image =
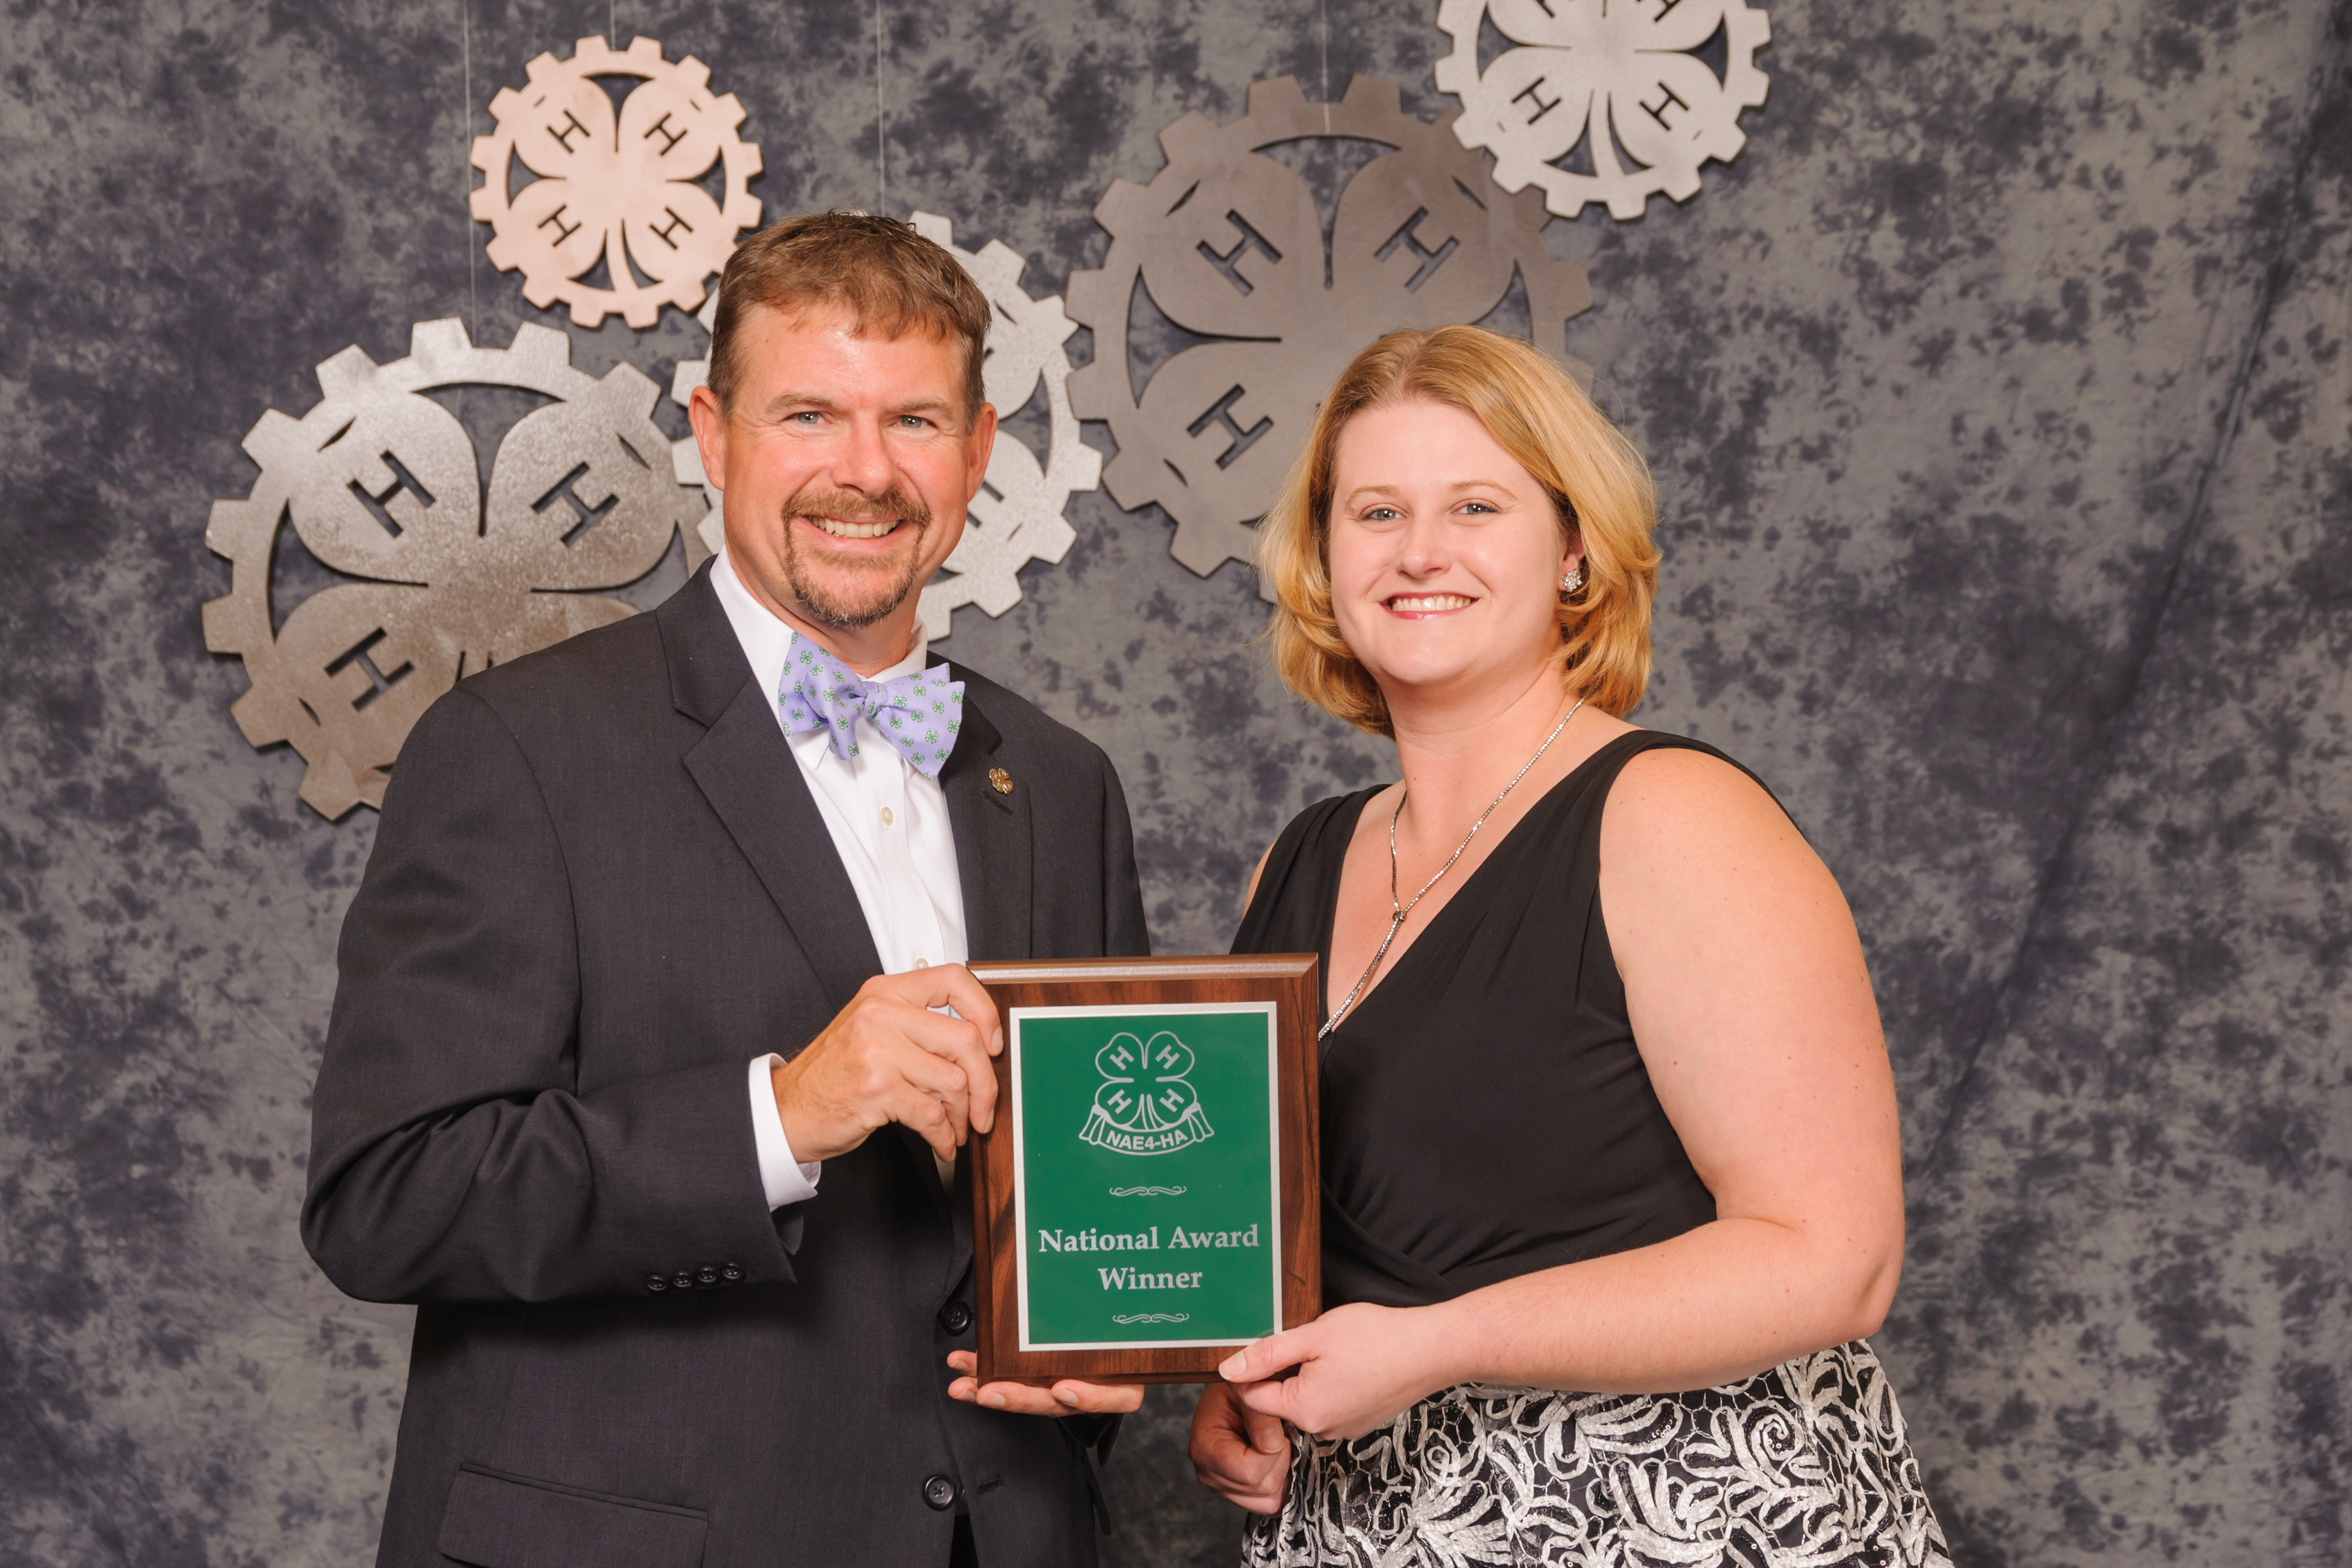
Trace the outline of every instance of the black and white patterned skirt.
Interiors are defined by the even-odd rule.
[[[1471,1384],[1444,1390],[1405,1411],[1387,1427],[1352,1440],[1297,1442],[1284,1510],[1252,1521],[1244,1552],[1250,1568],[1475,1568],[1533,1563],[1553,1568],[1646,1568],[1694,1564],[1736,1568],[1951,1568],[1944,1538],[1927,1499],[1891,1386],[1869,1345],[1860,1341],[1788,1362],[1741,1383],[1688,1394],[1593,1396]]]

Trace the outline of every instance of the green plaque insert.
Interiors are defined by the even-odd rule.
[[[1248,1002],[1010,1008],[1006,1017],[1014,1158],[1018,1350],[1028,1352],[1232,1345],[1276,1331],[1283,1321],[1278,1012],[1274,1002]]]

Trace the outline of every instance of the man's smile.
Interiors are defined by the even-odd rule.
[[[899,527],[906,521],[900,517],[871,520],[856,520],[803,514],[803,519],[834,538],[847,540],[867,540],[883,538]]]

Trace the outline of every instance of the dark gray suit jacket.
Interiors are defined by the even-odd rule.
[[[751,1058],[798,1050],[880,969],[859,905],[802,774],[703,572],[660,608],[465,680],[422,718],[398,760],[370,865],[341,933],[340,984],[316,1094],[304,1240],[330,1279],[354,1297],[420,1306],[380,1563],[531,1568],[946,1563],[954,1507],[968,1508],[981,1560],[1007,1568],[1096,1561],[1089,1459],[1071,1423],[982,1411],[947,1399],[946,1352],[971,1345],[969,1208],[941,1193],[926,1146],[895,1125],[825,1167],[816,1198],[771,1215],[762,1194],[746,1092]],[[964,669],[964,727],[943,774],[973,958],[1125,956],[1149,951],[1123,795],[1100,750],[985,679]]]

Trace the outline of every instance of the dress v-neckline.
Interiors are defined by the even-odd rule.
[[[1360,1016],[1376,995],[1383,992],[1444,920],[1465,900],[1491,868],[1505,863],[1504,849],[1566,789],[1622,742],[1648,731],[1637,728],[1601,744],[1547,790],[1502,837],[1403,950],[1391,958],[1386,973],[1373,977],[1371,984],[1359,996],[1339,1026],[1343,1028]],[[1344,877],[1345,857],[1364,809],[1386,784],[1365,791],[1345,817],[1339,863],[1319,914],[1319,955],[1322,970],[1328,973],[1337,909]],[[1318,987],[1318,1026],[1329,1017],[1328,983]],[[1338,1034],[1336,1029],[1322,1042],[1326,1051]]]

